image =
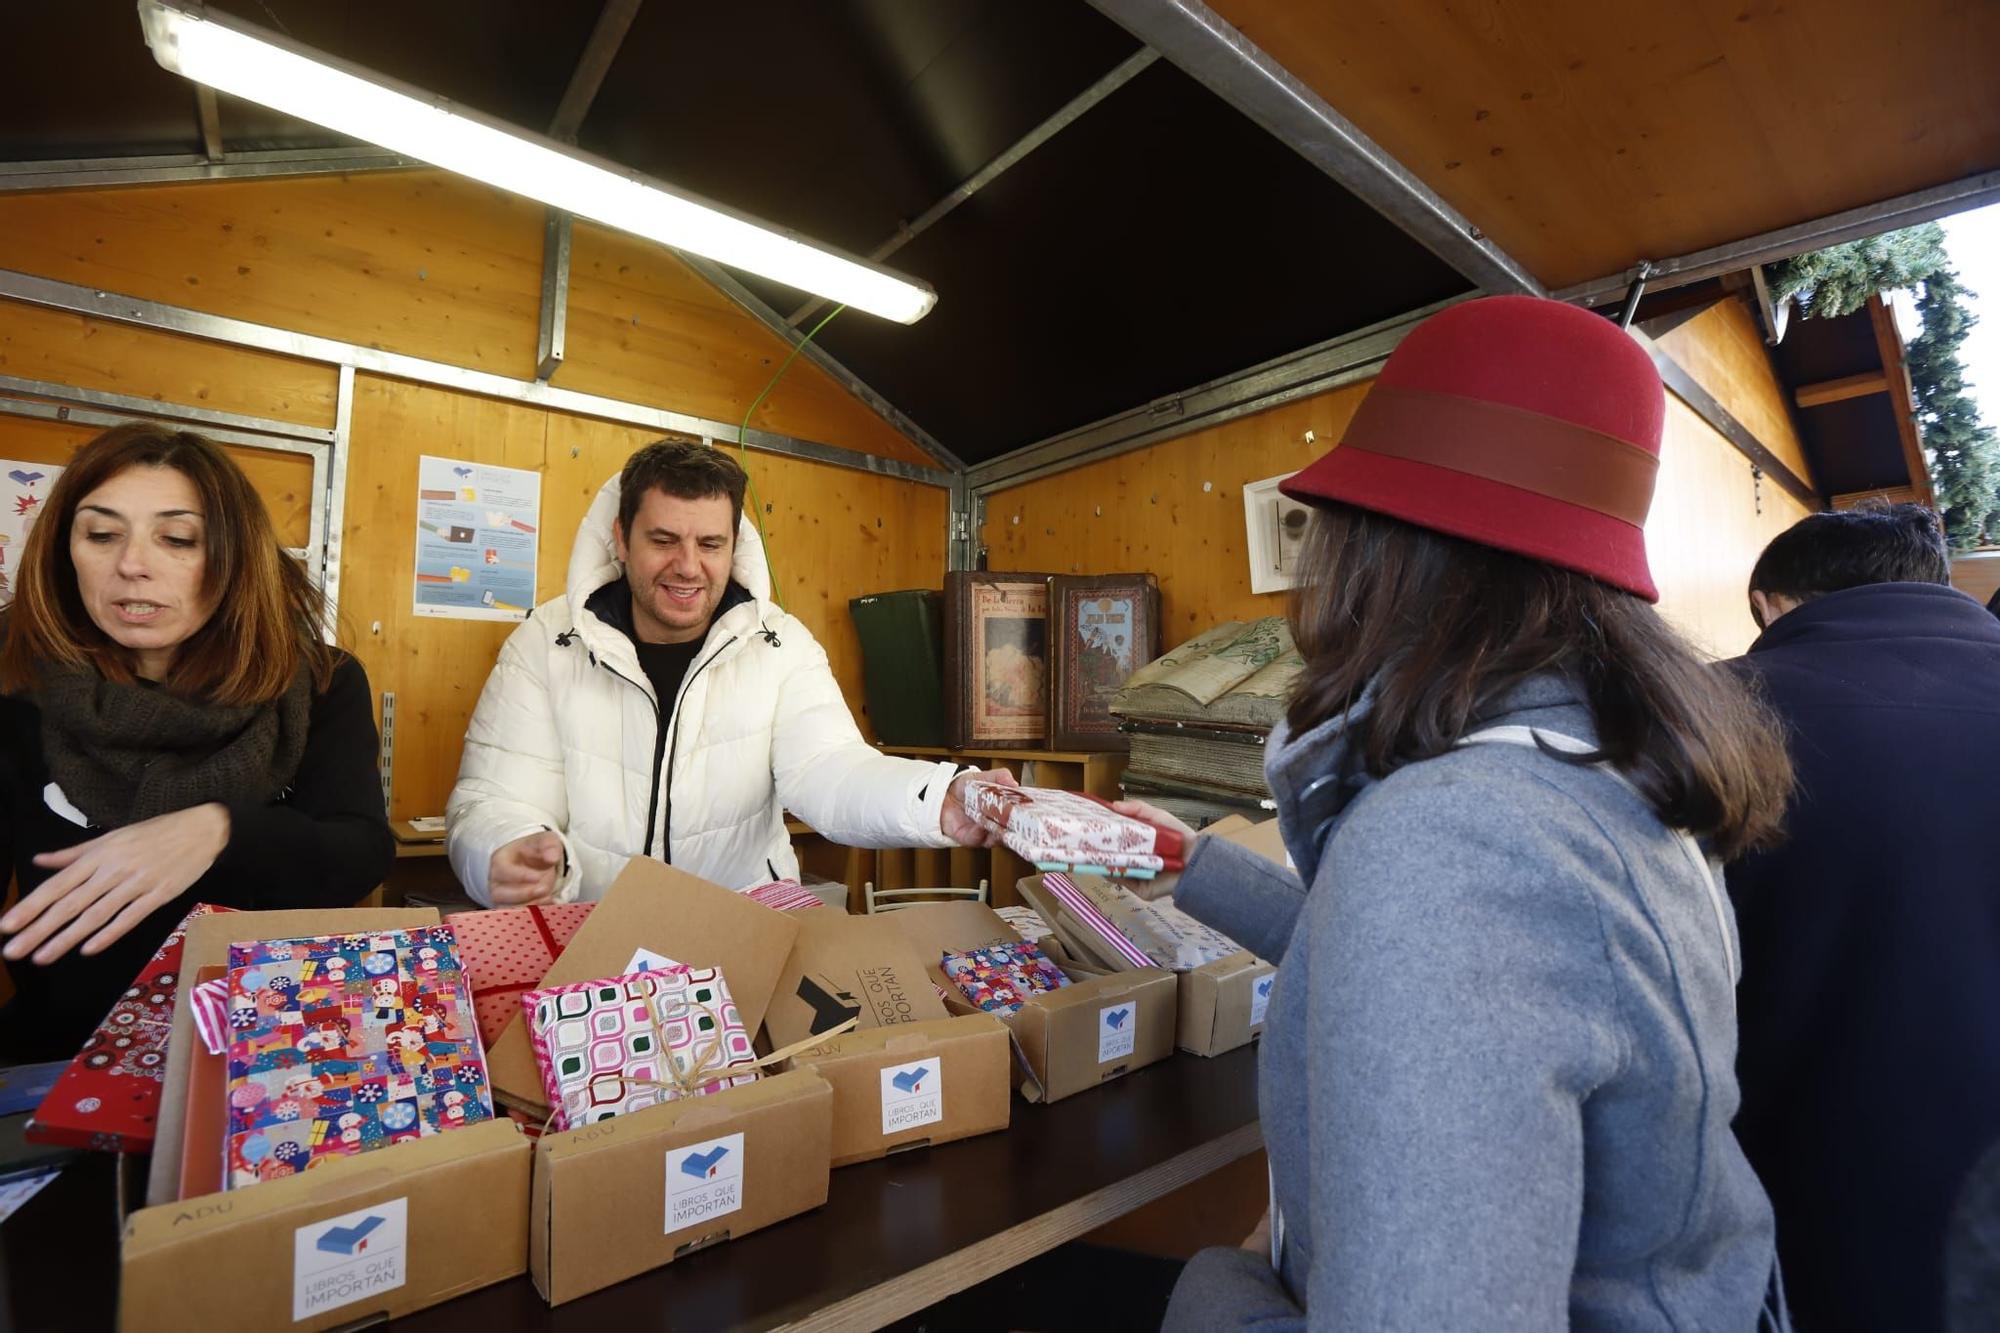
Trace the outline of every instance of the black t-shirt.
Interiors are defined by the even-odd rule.
[[[702,645],[701,639],[675,644],[656,644],[641,642],[635,638],[633,642],[642,668],[654,687],[662,719],[671,716],[676,704],[681,685]]]

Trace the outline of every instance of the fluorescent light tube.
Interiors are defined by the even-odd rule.
[[[547,138],[513,127],[211,11],[179,8],[159,0],[139,0],[146,40],[161,66],[201,84],[592,220],[908,325],[923,317],[936,302],[936,292],[926,284],[629,171]]]

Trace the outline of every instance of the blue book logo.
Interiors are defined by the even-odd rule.
[[[41,480],[46,474],[39,471],[29,471],[16,469],[9,472],[8,478],[24,486],[31,485],[35,482]]]
[[[931,1073],[926,1066],[901,1072],[893,1076],[892,1083],[899,1090],[906,1093],[914,1093],[920,1091],[921,1081]]]
[[[1267,976],[1256,983],[1256,992],[1259,998],[1268,999],[1270,995],[1274,978],[1273,976]]]
[[[316,1247],[319,1251],[340,1255],[355,1255],[365,1252],[369,1235],[386,1221],[382,1216],[371,1215],[358,1223],[348,1226],[337,1226],[330,1228],[316,1239]]]
[[[1128,1007],[1107,1012],[1104,1016],[1104,1020],[1107,1026],[1114,1030],[1122,1030],[1132,1011]]]
[[[717,1146],[704,1153],[693,1153],[686,1157],[681,1164],[681,1169],[684,1174],[696,1179],[711,1179],[716,1176],[718,1163],[727,1155],[728,1148]]]

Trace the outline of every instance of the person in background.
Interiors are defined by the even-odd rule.
[[[1803,1329],[1942,1328],[1945,1236],[1948,1213],[1978,1155],[2000,1135],[2000,867],[1992,836],[2000,817],[2000,622],[1949,583],[1949,559],[1936,514],[1918,505],[1896,505],[1811,515],[1772,541],[1750,575],[1749,602],[1763,633],[1734,665],[1786,720],[1798,782],[1784,844],[1740,859],[1727,873],[1744,941],[1738,1135],[1772,1198],[1789,1293]]]
[[[602,487],[579,529],[570,560],[567,594],[542,603],[509,637],[475,707],[447,812],[447,847],[453,870],[474,899],[493,907],[598,899],[630,858],[649,855],[736,890],[799,875],[784,817],[787,809],[836,842],[858,847],[988,845],[994,839],[965,812],[963,781],[977,775],[1012,784],[1010,773],[978,774],[953,764],[885,756],[863,741],[822,649],[802,623],[773,602],[770,571],[755,524],[743,515],[747,476],[729,455],[699,444],[663,441],[642,448]]]
[[[15,997],[0,1013],[0,1063],[70,1057],[195,902],[247,909],[351,906],[381,882],[394,857],[376,765],[377,743],[369,685],[359,662],[323,642],[324,606],[316,585],[278,543],[263,503],[241,470],[210,440],[163,426],[132,423],[86,443],[61,473],[23,547],[13,601],[0,618],[0,860],[15,876],[21,897],[0,919]]]
[[[1315,507],[1291,617],[1306,667],[1266,762],[1283,838],[1299,877],[1221,839],[1200,837],[1175,892],[1179,905],[1279,965],[1259,1053],[1260,1107],[1273,1178],[1273,1208],[1241,1250],[1204,1250],[1185,1267],[1166,1318],[1169,1329],[1751,1328],[1785,1324],[1769,1203],[1733,1137],[1736,943],[1711,852],[1730,856],[1775,837],[1790,781],[1779,727],[1743,687],[1698,658],[1657,613],[1642,533],[1658,464],[1665,397],[1648,355],[1609,320],[1555,301],[1503,296],[1456,305],[1416,328],[1391,356],[1338,445],[1281,488]]]

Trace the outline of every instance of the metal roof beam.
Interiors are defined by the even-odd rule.
[[[917,217],[898,226],[896,232],[870,252],[869,259],[878,262],[897,252],[1128,82],[1158,59],[1160,53],[1144,46],[986,164]],[[827,304],[823,298],[816,298],[787,315],[787,322],[796,327]]]
[[[976,464],[968,471],[973,493],[982,495],[1144,447],[1372,377],[1401,340],[1425,318],[1465,298],[1454,298],[1314,345]]]
[[[1651,261],[1647,281],[1656,290],[1690,283],[1779,261],[1802,254],[2000,202],[2000,170],[1995,170],[1666,260]],[[1550,293],[1557,299],[1588,305],[1604,304],[1625,290],[1632,279],[1631,269]]]
[[[213,161],[200,154],[162,155],[91,159],[67,159],[0,163],[0,193],[250,178],[276,178],[415,168],[426,164],[373,146],[232,152],[222,161]]]
[[[1093,5],[1302,156],[1486,292],[1544,294],[1541,284],[1520,264],[1345,117],[1200,0],[1090,0]]]
[[[637,14],[641,0],[606,0],[548,129],[550,138],[572,144]],[[553,207],[546,209],[542,283],[540,291],[536,379],[547,383],[563,363],[570,275],[573,217],[568,211]]]
[[[641,0],[606,0],[549,128],[549,136],[565,143],[572,143],[614,60],[640,7]]]
[[[572,215],[563,210],[551,208],[546,211],[542,279],[540,294],[536,380],[547,382],[560,367],[564,358],[567,305],[569,295],[573,222]]]
[[[215,90],[209,86],[197,84],[196,89],[197,115],[205,155],[210,162],[220,162],[225,157],[219,120],[219,107]]]
[[[800,349],[800,356],[826,373],[850,394],[862,401],[944,469],[962,473],[967,464],[816,342],[805,342],[805,335],[734,277],[727,269],[700,256],[678,251],[674,252],[688,267],[792,347]]]

